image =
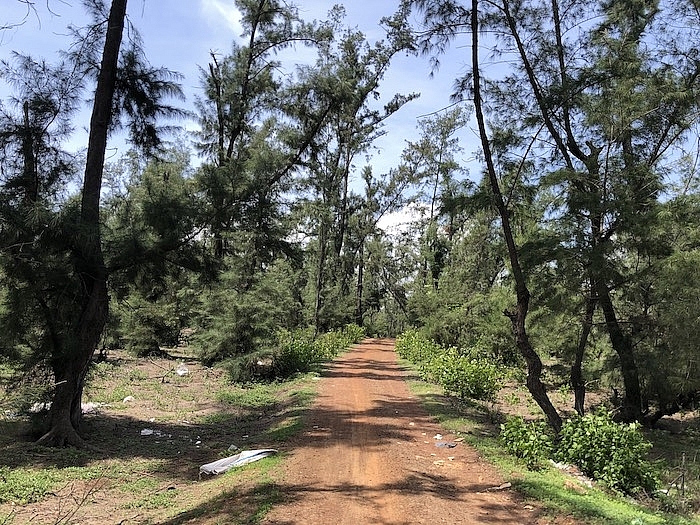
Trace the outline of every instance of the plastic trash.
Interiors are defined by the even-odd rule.
[[[142,429],[140,433],[141,436],[149,436],[154,434],[154,430],[153,429],[145,428],[146,429]]]
[[[453,442],[440,441],[435,443],[435,446],[441,448],[455,448],[457,443]]]
[[[259,460],[277,453],[278,451],[274,449],[257,449],[259,450],[244,451],[238,454],[210,463],[201,466],[199,470],[199,474],[217,475],[225,472],[232,468],[239,467]]]
[[[185,376],[189,374],[189,371],[187,367],[184,363],[180,363],[182,364],[179,364],[176,370],[177,375],[181,377]]]
[[[87,402],[89,403],[82,403],[81,406],[81,410],[83,414],[91,414],[96,413],[99,408],[105,405],[101,403]]]
[[[121,401],[124,403],[132,402],[136,400],[135,399],[134,397],[130,395],[131,396],[127,396]]]

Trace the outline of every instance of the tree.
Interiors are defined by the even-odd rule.
[[[663,173],[674,173],[674,158],[684,149],[684,136],[696,125],[698,64],[687,45],[689,33],[697,24],[697,13],[686,3],[646,2],[600,2],[594,4],[560,0],[515,2],[504,0],[480,4],[482,22],[498,36],[489,44],[504,65],[499,75],[484,85],[484,110],[494,129],[518,139],[511,142],[511,155],[533,164],[541,175],[536,183],[540,191],[564,197],[552,199],[548,214],[553,236],[560,239],[554,257],[540,262],[566,267],[576,260],[580,270],[567,274],[574,280],[568,288],[578,290],[583,331],[578,346],[583,351],[592,312],[600,311],[623,381],[625,394],[619,412],[620,419],[642,420],[648,400],[644,398],[636,349],[641,341],[628,314],[643,305],[630,293],[654,262],[669,249],[653,235],[658,216]],[[435,41],[445,45],[466,26],[462,17],[468,9],[459,2],[446,1],[425,8],[444,22]],[[458,93],[468,96],[475,71],[457,81]],[[578,389],[582,386],[580,378],[573,377]],[[580,352],[573,367],[580,368]]]
[[[302,159],[328,115],[329,108],[309,103],[301,81],[294,75],[281,76],[277,55],[296,45],[304,45],[313,50],[328,44],[333,34],[327,24],[307,24],[299,17],[297,8],[282,1],[239,1],[247,41],[245,45],[234,44],[232,52],[223,57],[213,55],[208,69],[202,71],[204,94],[197,104],[200,125],[198,149],[207,159],[194,177],[203,196],[206,229],[204,237],[218,262],[217,273],[204,303],[203,328],[198,337],[204,358],[210,363],[230,359],[233,367],[241,370],[272,345],[278,328],[290,328],[274,305],[281,306],[279,278],[273,278],[283,267],[291,271],[285,278],[294,279],[301,262],[300,250],[291,239],[288,198],[293,189],[293,176],[302,164]],[[267,323],[258,322],[263,316]]]
[[[234,43],[231,54],[221,57],[214,54],[207,70],[202,70],[204,94],[196,103],[200,125],[198,149],[209,161],[197,175],[209,207],[210,227],[216,256],[220,259],[227,253],[227,235],[240,229],[246,201],[257,199],[259,204],[268,203],[267,213],[273,214],[273,196],[283,179],[298,165],[300,157],[326,116],[322,113],[310,116],[296,129],[284,123],[286,118],[282,79],[276,72],[280,62],[272,57],[288,48],[300,44],[309,46],[322,45],[332,37],[327,27],[308,24],[301,20],[296,7],[276,0],[241,0],[236,3],[243,14],[244,34],[248,39],[246,46]],[[250,163],[255,146],[268,148],[267,154],[272,154],[276,163],[265,166],[266,172],[252,173]]]
[[[23,154],[4,179],[2,213],[12,227],[3,230],[3,275],[11,308],[5,310],[8,344],[28,366],[45,363],[53,377],[49,429],[39,442],[49,445],[83,445],[78,431],[82,414],[81,401],[84,382],[93,354],[101,338],[108,314],[108,269],[105,263],[100,204],[106,145],[109,133],[124,123],[130,131],[141,135],[133,141],[150,152],[159,145],[156,118],[176,113],[175,109],[161,103],[162,97],[181,92],[167,77],[169,72],[146,67],[136,39],[122,55],[122,37],[126,16],[126,0],[113,0],[109,13],[102,2],[85,3],[96,24],[87,32],[73,31],[79,45],[66,55],[68,61],[52,70],[28,57],[20,57],[16,78],[36,78],[36,71],[50,71],[36,90],[20,89],[23,111],[22,125],[6,127],[3,139],[6,150],[18,143]],[[79,196],[66,196],[59,191],[68,174],[74,175],[76,163],[70,163],[57,146],[47,147],[70,132],[69,119],[83,88],[93,74],[96,80],[83,180]],[[55,85],[61,89],[55,93],[50,92]],[[35,81],[19,85],[36,85]],[[103,24],[107,31],[97,30]]]
[[[126,12],[127,0],[113,0],[110,10],[101,64],[96,86],[89,134],[87,155],[76,235],[74,270],[79,280],[78,295],[79,312],[60,347],[55,349],[51,359],[51,367],[56,381],[51,410],[50,430],[40,439],[40,443],[58,446],[83,444],[77,432],[82,414],[81,401],[84,382],[92,356],[99,342],[108,314],[107,274],[102,251],[100,229],[100,196],[105,153],[109,128],[112,121],[113,98],[117,81],[117,69]]]
[[[454,135],[468,123],[468,112],[464,107],[459,105],[440,114],[422,119],[419,123],[422,137],[415,143],[408,143],[402,156],[403,169],[410,173],[414,183],[419,189],[416,198],[426,209],[427,216],[423,228],[425,232],[421,241],[423,254],[422,270],[423,286],[430,285],[437,290],[440,274],[449,250],[448,244],[456,227],[454,223],[454,209],[450,209],[448,203],[465,194],[464,182],[459,178],[465,171],[455,157],[461,150],[458,139]],[[448,214],[448,220],[444,227],[446,235],[440,235],[438,217],[442,214]]]
[[[550,425],[558,433],[563,421],[549,399],[541,379],[542,367],[541,359],[531,344],[526,325],[526,320],[529,309],[530,295],[520,259],[520,250],[516,243],[512,225],[511,212],[504,197],[493,157],[491,140],[487,130],[481,92],[482,88],[479,37],[481,29],[479,4],[478,0],[472,0],[470,9],[464,7],[458,2],[445,1],[438,6],[423,1],[411,2],[423,12],[424,22],[431,27],[423,41],[423,48],[428,51],[452,39],[461,27],[468,26],[471,36],[472,59],[470,71],[471,89],[484,159],[486,164],[486,176],[488,180],[494,205],[500,218],[502,231],[506,246],[516,293],[516,302],[515,309],[506,309],[504,313],[511,322],[516,345],[527,364],[528,372],[526,385],[531,394],[545,414]]]
[[[352,216],[360,211],[364,204],[361,198],[350,190],[350,182],[357,156],[368,151],[375,139],[381,135],[384,121],[417,95],[396,94],[379,109],[371,101],[380,97],[379,86],[394,56],[408,45],[401,33],[390,26],[386,40],[370,44],[360,31],[346,29],[336,45],[323,47],[315,65],[302,68],[302,92],[313,107],[324,108],[326,118],[310,145],[304,159],[306,175],[303,188],[313,196],[307,207],[313,213],[311,220],[315,233],[315,262],[313,270],[313,323],[318,331],[323,331],[342,321],[352,321],[352,305],[343,305],[343,299],[351,296],[350,289],[355,270],[357,253],[364,241],[362,233],[353,247],[350,242]],[[343,12],[336,10],[331,14],[338,22]],[[328,282],[335,283],[334,289],[329,289]]]

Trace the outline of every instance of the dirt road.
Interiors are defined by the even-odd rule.
[[[454,448],[436,447],[437,441],[452,442],[455,436],[445,434],[441,441],[434,438],[443,431],[427,414],[409,391],[404,380],[405,372],[397,365],[392,340],[367,340],[333,363],[322,377],[319,396],[302,433],[290,444],[290,457],[284,464],[285,473],[280,485],[282,500],[262,521],[269,525],[360,524],[531,524],[548,522],[509,489],[495,490],[503,481],[490,465],[483,461],[473,449],[458,441]]]

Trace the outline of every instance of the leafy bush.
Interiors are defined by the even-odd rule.
[[[524,460],[530,469],[536,469],[541,467],[543,463],[551,454],[553,450],[553,441],[546,423],[542,422],[538,422],[526,423],[521,417],[510,417],[501,427],[500,439],[505,449],[511,454]]]
[[[406,331],[397,338],[395,348],[399,356],[415,364],[419,365],[430,360],[442,350],[441,346],[428,338],[419,330],[411,329]]]
[[[484,399],[492,399],[501,387],[501,373],[497,365],[491,360],[481,355],[475,350],[460,349],[452,347],[446,349],[428,338],[420,330],[408,330],[396,339],[396,350],[399,355],[417,365],[422,379],[439,384],[444,388],[447,393],[455,395],[461,398]]]
[[[659,482],[655,469],[647,459],[647,454],[652,446],[639,431],[639,424],[619,424],[613,421],[611,414],[606,409],[566,421],[562,427],[556,454],[558,460],[574,464],[587,475],[606,484],[611,489],[630,494],[643,490],[648,491],[655,490]]]
[[[492,361],[468,352],[464,353],[456,348],[449,348],[437,354],[427,363],[426,370],[429,378],[443,387],[447,393],[455,395],[462,399],[471,398],[471,399],[492,400],[501,387],[501,375],[499,369]]]
[[[353,323],[340,330],[321,334],[315,339],[311,330],[297,330],[292,332],[284,331],[279,334],[279,349],[274,358],[274,364],[275,374],[279,377],[286,377],[298,372],[310,371],[314,364],[333,359],[340,353],[364,338],[364,329]]]
[[[358,343],[364,339],[366,335],[365,329],[354,323],[352,323],[345,326],[342,331],[346,339],[349,343],[348,346]]]
[[[284,331],[279,334],[279,350],[274,359],[275,374],[280,377],[287,377],[297,372],[305,372],[310,370],[314,363],[319,361],[316,345],[314,343],[313,332],[309,330],[296,330],[292,332]]]
[[[360,341],[364,336],[364,330],[356,324],[349,324],[341,330],[337,330],[321,334],[316,339],[315,344],[318,357],[322,360],[329,360],[334,358],[341,352],[348,349],[352,345]]]
[[[545,458],[551,457],[559,461],[575,465],[585,474],[615,491],[632,494],[642,491],[653,492],[659,484],[658,475],[654,467],[647,459],[647,454],[652,445],[646,440],[639,430],[639,424],[619,424],[614,422],[610,413],[603,410],[598,412],[566,421],[556,441],[552,437],[548,426],[544,422],[526,423],[520,418],[510,418],[502,425],[500,438],[505,449],[514,456],[524,459],[530,469],[540,467]]]

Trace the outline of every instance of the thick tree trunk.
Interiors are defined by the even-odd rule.
[[[91,119],[85,173],[82,193],[80,225],[77,233],[77,255],[74,267],[79,280],[80,309],[62,352],[54,357],[52,365],[56,381],[56,389],[51,409],[51,426],[49,432],[39,439],[40,443],[53,446],[82,445],[82,440],[77,433],[82,414],[81,403],[84,380],[93,354],[98,345],[108,314],[107,271],[105,266],[101,247],[99,206],[105,153],[109,127],[112,117],[112,106],[119,56],[126,13],[127,0],[113,0],[110,11],[101,65],[96,88]]]
[[[529,307],[530,295],[519,259],[519,254],[512,231],[509,212],[503,198],[491,153],[482,106],[480,84],[479,45],[478,0],[472,0],[471,24],[472,38],[472,77],[474,92],[474,104],[482,147],[487,167],[487,172],[495,204],[498,211],[511,265],[511,269],[515,283],[517,300],[515,312],[504,311],[511,321],[517,347],[527,364],[528,372],[526,384],[533,398],[544,412],[551,427],[558,433],[562,425],[562,419],[552,404],[541,380],[542,366],[541,359],[530,343],[526,328],[526,319]]]

